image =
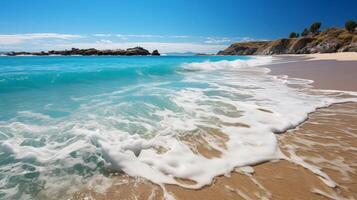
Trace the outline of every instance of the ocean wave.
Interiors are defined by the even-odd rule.
[[[118,82],[106,82],[96,94],[85,93],[75,97],[71,96],[67,103],[80,104],[74,110],[67,109],[68,114],[55,117],[53,113],[62,109],[58,99],[50,101],[45,98],[43,108],[36,110],[34,105],[29,109],[18,109],[14,117],[0,122],[0,160],[5,161],[0,164],[1,175],[0,194],[3,198],[30,198],[58,199],[65,198],[73,192],[73,183],[87,183],[95,177],[101,176],[105,178],[111,171],[122,171],[131,176],[143,177],[157,184],[174,184],[193,189],[200,188],[211,183],[214,177],[231,172],[237,167],[247,166],[269,160],[282,158],[275,134],[297,125],[305,120],[310,112],[333,103],[347,101],[357,101],[356,97],[346,98],[339,98],[343,92],[335,91],[310,91],[309,81],[269,75],[268,70],[261,66],[274,62],[271,57],[254,57],[248,60],[194,62],[182,64],[181,60],[173,66],[168,66],[170,73],[156,77],[145,76],[142,80],[125,87],[117,87]],[[205,142],[206,147],[220,152],[219,156],[207,157],[195,147],[195,141]],[[180,73],[180,78],[171,75],[176,73],[177,66],[189,71],[198,70],[194,73]],[[181,183],[177,178],[191,180],[194,184]],[[94,74],[88,79],[97,80],[102,75]],[[115,88],[105,94],[102,88]],[[27,99],[28,103],[40,101],[38,96],[36,100]],[[291,83],[300,87],[289,87]],[[58,190],[68,191],[64,194]],[[201,140],[193,139],[202,136]]]
[[[225,60],[213,62],[209,61],[202,62],[198,62],[184,63],[182,66],[183,69],[187,71],[200,71],[221,70],[232,70],[243,69],[249,67],[253,67],[270,64],[275,60],[272,56],[259,56],[253,57],[252,55],[252,59],[245,60],[241,60],[239,59],[231,61]]]

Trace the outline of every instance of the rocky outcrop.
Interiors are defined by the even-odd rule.
[[[349,45],[343,47],[338,50],[340,52],[357,52],[357,42],[353,42],[355,43],[352,43]]]
[[[261,49],[270,43],[271,42],[265,41],[254,41],[256,42],[251,42],[237,43],[233,44],[226,49],[222,51],[218,52],[218,55],[251,55],[256,54],[258,49]]]
[[[151,54],[153,56],[160,56],[160,52],[159,54],[158,50],[154,50]]]
[[[345,30],[341,29],[334,28],[330,28],[318,34],[312,35],[308,37],[297,38],[281,39],[276,40],[272,41],[264,41],[242,42],[233,44],[224,50],[217,53],[219,55],[264,55],[287,54],[300,54],[321,53],[344,52],[357,52],[357,37],[356,33],[350,33]]]
[[[141,47],[134,47],[136,48],[131,48],[127,49],[125,53],[123,54],[128,56],[137,55],[150,55],[150,52],[147,50]]]
[[[25,55],[47,56],[49,55],[61,55],[65,56],[76,55],[89,56],[96,55],[100,56],[102,55],[123,56],[127,56],[140,55],[144,56],[148,55],[152,55],[149,51],[141,47],[136,47],[132,48],[129,48],[125,50],[120,49],[112,50],[98,50],[94,48],[84,49],[72,48],[71,50],[67,50],[59,51],[53,50],[46,52],[43,51],[39,52],[13,52],[4,54],[10,56]],[[160,55],[158,51],[156,49],[156,55]]]
[[[334,39],[332,40],[327,40],[323,41],[316,46],[316,48],[317,52],[322,53],[330,53],[337,52],[337,51],[342,44],[341,43],[339,40]]]

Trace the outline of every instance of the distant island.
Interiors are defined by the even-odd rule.
[[[320,31],[321,23],[317,22],[312,24],[308,30],[306,27],[300,35],[294,32],[290,33],[289,38],[285,38],[272,41],[254,41],[234,43],[224,50],[217,53],[217,55],[264,55],[287,54],[302,54],[323,53],[346,52],[357,52],[357,23],[351,20],[346,22],[345,29],[337,28],[328,28],[322,32]]]
[[[25,55],[42,56],[58,55],[65,56],[79,55],[84,56],[92,56],[94,55],[99,56],[103,55],[120,56],[133,56],[138,55],[145,56],[149,55],[156,56],[160,56],[160,53],[156,50],[155,50],[151,53],[147,50],[141,47],[135,47],[133,48],[129,48],[125,50],[121,49],[109,50],[99,50],[94,48],[84,49],[73,48],[70,50],[56,50],[36,52],[23,52],[25,51],[17,52],[11,52],[3,53],[3,55],[12,56],[23,56]]]

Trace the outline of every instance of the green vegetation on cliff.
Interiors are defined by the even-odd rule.
[[[285,54],[300,54],[321,53],[344,52],[357,52],[357,33],[355,29],[357,26],[354,21],[348,21],[346,24],[345,29],[337,28],[329,28],[321,32],[319,30],[321,26],[321,23],[315,23],[310,26],[310,30],[306,28],[301,34],[301,37],[295,32],[290,33],[289,38],[285,38],[272,41],[262,41],[242,42],[234,43],[224,50],[217,53],[219,55],[262,55]]]
[[[357,23],[356,22],[352,20],[348,20],[345,24],[345,29],[351,33],[353,33],[355,30],[357,26]]]

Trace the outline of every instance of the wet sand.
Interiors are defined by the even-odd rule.
[[[158,186],[140,178],[134,178],[116,174],[111,177],[113,183],[107,190],[100,192],[87,188],[75,194],[72,199],[165,199],[165,193],[167,198],[198,200],[205,199],[209,200],[252,199],[332,199],[357,199],[357,103],[346,103],[342,104],[335,104],[327,108],[322,108],[310,114],[308,120],[297,127],[277,135],[279,146],[286,158],[263,163],[250,167],[238,168],[232,173],[217,177],[210,185],[198,190],[192,190],[173,185]],[[299,61],[286,64],[279,64],[271,67],[273,74],[286,74],[292,77],[305,78],[316,80],[313,84],[314,88],[345,90],[352,90],[357,91],[357,61],[317,60],[306,60],[311,58],[303,58],[299,57]],[[206,147],[207,143],[199,142],[197,148],[198,152],[207,157],[219,156],[219,152],[212,152]],[[214,134],[222,139],[224,145],[225,136],[218,134]],[[184,138],[183,139],[191,142],[192,138]],[[180,180],[186,183],[190,180]],[[295,59],[289,57],[290,61]]]
[[[320,54],[304,56],[278,56],[279,60],[280,59],[286,60],[288,63],[277,64],[268,66],[271,70],[271,74],[276,75],[287,75],[290,77],[298,78],[309,79],[314,81],[312,85],[316,88],[323,89],[337,90],[352,91],[357,91],[357,53],[341,53],[336,55],[326,54],[328,55]]]
[[[298,127],[282,134],[277,135],[281,150],[288,157],[284,160],[278,160],[264,163],[250,167],[237,169],[230,174],[217,177],[211,185],[198,190],[192,190],[173,185],[164,186],[168,194],[177,199],[206,200],[255,199],[276,199],[280,200],[293,199],[357,199],[357,103],[347,103],[345,104],[335,104],[330,107],[320,109],[310,115],[308,120]],[[113,176],[113,185],[103,193],[89,189],[76,194],[72,199],[101,199],[105,200],[112,199],[165,199],[162,188],[143,179],[126,177],[125,175]],[[334,181],[336,186],[326,185],[323,180],[327,177]],[[309,167],[321,169],[314,173]]]

